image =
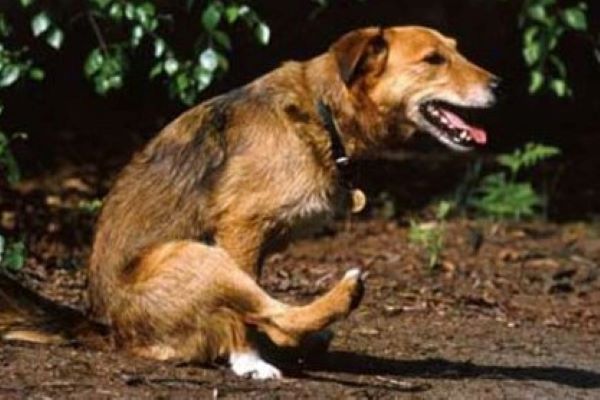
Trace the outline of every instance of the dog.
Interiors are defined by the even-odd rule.
[[[271,297],[258,285],[261,261],[275,239],[289,232],[299,221],[331,213],[337,203],[358,210],[364,205],[364,196],[351,182],[348,163],[355,158],[385,149],[390,140],[405,139],[422,130],[453,150],[464,151],[486,143],[486,132],[468,124],[458,114],[460,108],[486,108],[494,104],[499,78],[465,59],[456,49],[456,42],[431,29],[413,26],[384,28],[372,27],[351,31],[332,44],[326,52],[305,62],[288,62],[245,86],[206,101],[180,115],[142,149],[122,171],[102,205],[88,270],[90,316],[59,323],[47,304],[39,306],[39,299],[28,301],[27,308],[4,303],[0,319],[4,339],[50,342],[79,336],[83,322],[91,320],[109,328],[116,345],[132,354],[160,360],[173,359],[207,361],[225,357],[235,374],[259,379],[280,378],[281,370],[262,359],[250,332],[257,330],[278,346],[300,346],[309,335],[322,331],[333,322],[348,315],[358,305],[363,289],[362,271],[351,268],[331,290],[305,306],[288,305]],[[0,288],[4,295],[26,299],[30,294],[14,293],[5,280]],[[36,319],[38,328],[23,327],[23,321]],[[22,310],[38,307],[25,317]],[[46,322],[55,320],[54,329]]]

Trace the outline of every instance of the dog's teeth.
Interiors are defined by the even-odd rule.
[[[466,131],[461,131],[460,136],[460,138],[464,140],[465,139],[467,139],[467,135]]]

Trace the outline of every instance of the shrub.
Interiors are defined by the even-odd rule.
[[[441,201],[436,208],[436,216],[434,221],[419,223],[414,220],[410,220],[409,241],[423,250],[427,259],[427,266],[431,269],[435,269],[439,264],[440,258],[444,247],[446,226],[445,221],[453,207],[453,203],[446,201]]]
[[[6,271],[13,272],[17,271],[23,267],[25,259],[26,252],[24,243],[21,241],[11,242],[7,242],[4,237],[0,234],[0,269]]]
[[[534,188],[530,181],[518,180],[519,174],[523,171],[534,167],[547,159],[560,154],[560,150],[555,147],[532,143],[527,143],[524,147],[508,154],[500,154],[496,159],[496,164],[505,170],[484,176],[476,183],[474,189],[469,192],[463,189],[463,194],[468,193],[466,201],[467,206],[473,207],[479,214],[495,218],[502,218],[519,219],[533,216],[547,201]]]

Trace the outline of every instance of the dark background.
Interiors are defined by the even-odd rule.
[[[571,174],[567,173],[558,196],[564,200],[584,185],[591,187],[598,185],[599,163],[595,161],[600,138],[600,63],[596,61],[589,41],[577,34],[567,34],[559,50],[569,69],[569,80],[574,94],[572,98],[559,99],[551,94],[530,95],[527,91],[528,73],[521,56],[521,34],[516,23],[521,1],[463,0],[369,0],[362,2],[351,0],[333,1],[329,7],[315,14],[316,4],[307,0],[285,1],[253,1],[254,7],[271,27],[271,43],[265,47],[258,46],[243,27],[233,33],[234,49],[230,56],[231,70],[205,92],[205,98],[243,84],[291,59],[306,59],[323,52],[329,44],[346,31],[359,27],[373,25],[389,26],[415,24],[433,27],[458,40],[459,48],[466,56],[504,79],[503,96],[498,106],[484,117],[490,141],[484,152],[491,153],[508,150],[531,140],[559,146],[563,149],[562,170],[572,168]],[[76,163],[102,162],[114,158],[114,169],[118,168],[140,145],[185,108],[169,98],[160,82],[148,83],[146,72],[134,74],[150,61],[141,54],[135,61],[124,90],[103,97],[96,95],[82,73],[83,60],[95,40],[89,26],[78,21],[68,27],[65,48],[58,54],[46,48],[42,62],[48,77],[43,83],[23,84],[6,99],[5,131],[28,131],[29,139],[14,146],[26,177],[50,170],[63,162]],[[188,26],[178,26],[176,43],[185,49],[197,31],[198,19],[188,18]],[[407,146],[428,154],[448,154],[446,150],[424,135]],[[600,32],[600,3],[590,0],[589,21],[591,32]],[[595,213],[600,209],[599,189],[579,200]],[[369,165],[374,171],[386,166],[382,164]],[[28,29],[27,21],[23,21],[22,28]],[[376,184],[378,190],[384,187]]]

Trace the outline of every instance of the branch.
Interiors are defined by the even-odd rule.
[[[87,16],[88,20],[89,21],[95,36],[100,46],[100,47],[105,54],[108,54],[108,47],[105,40],[95,19],[91,12],[87,12]]]

